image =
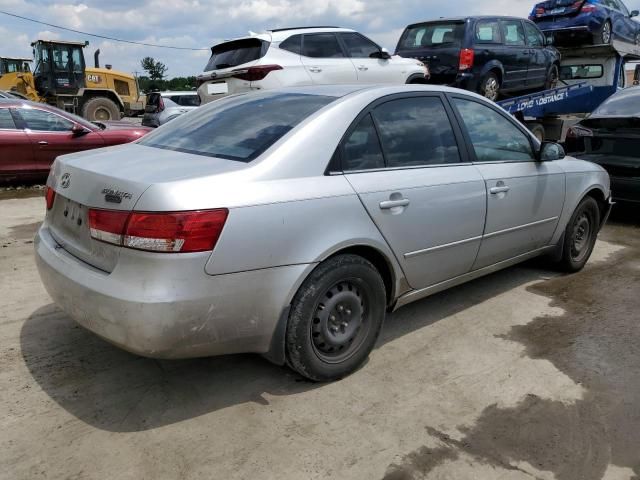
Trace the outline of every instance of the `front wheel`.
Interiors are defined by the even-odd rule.
[[[597,203],[595,199],[591,197],[585,197],[580,203],[574,212],[566,228],[564,236],[563,254],[560,260],[559,265],[563,271],[570,272],[575,272],[579,271],[583,268],[590,257],[595,245],[600,224],[600,211]]]
[[[480,84],[479,91],[480,94],[488,99],[493,101],[497,101],[499,96],[500,86],[499,80],[497,75],[493,72],[489,72],[482,80]]]
[[[287,364],[306,378],[315,381],[330,381],[339,379],[351,373],[363,364],[374,346],[382,326],[386,309],[386,292],[384,283],[377,269],[364,258],[351,254],[336,256],[320,264],[303,283],[293,300],[286,335]]]

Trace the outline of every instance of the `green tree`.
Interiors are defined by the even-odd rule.
[[[162,80],[165,76],[168,68],[163,62],[157,61],[152,57],[144,57],[141,61],[141,65],[143,69],[147,72],[150,79],[158,81]]]

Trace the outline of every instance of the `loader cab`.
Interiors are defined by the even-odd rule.
[[[21,58],[14,58],[0,57],[0,75],[12,73],[29,73],[31,70],[29,64],[31,61],[31,59]]]
[[[44,96],[69,95],[76,95],[80,89],[85,88],[85,64],[83,49],[89,42],[70,42],[38,40],[32,44],[35,62],[34,75],[37,90]]]

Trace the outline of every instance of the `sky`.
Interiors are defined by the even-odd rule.
[[[101,50],[101,64],[112,64],[114,69],[141,74],[140,59],[150,56],[168,65],[168,77],[196,75],[202,71],[210,54],[209,48],[223,40],[247,35],[248,31],[260,32],[271,28],[314,25],[333,25],[355,29],[365,34],[382,46],[393,52],[400,33],[407,24],[442,17],[463,15],[492,14],[527,16],[535,2],[530,0],[248,0],[93,0],[52,2],[43,0],[0,0],[0,10],[87,32],[135,41],[200,49],[195,51],[166,49],[133,45],[94,38],[75,33],[63,31],[0,14],[0,55],[32,57],[30,43],[39,38],[89,41],[91,45],[85,51],[86,65],[93,65],[93,53],[97,47]],[[629,9],[640,9],[640,0],[625,0]]]

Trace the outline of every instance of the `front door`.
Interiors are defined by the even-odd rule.
[[[467,155],[463,148],[459,150],[460,132],[453,128],[441,97],[437,95],[423,95],[382,100],[363,116],[348,135],[342,147],[342,162],[346,177],[358,194],[365,208],[393,251],[404,271],[409,284],[416,289],[424,288],[466,273],[471,269],[479,249],[485,219],[486,193],[484,182],[476,167],[460,162]]]
[[[344,46],[348,56],[356,69],[358,83],[387,84],[398,84],[405,83],[408,77],[407,67],[396,62],[392,62],[388,59],[378,58],[372,57],[380,54],[381,48],[376,44],[362,35],[356,32],[338,33],[338,35]]]
[[[545,40],[542,34],[535,25],[525,20],[524,25],[526,35],[527,45],[531,53],[529,57],[530,61],[528,66],[527,77],[527,86],[532,88],[537,87],[541,87],[545,85],[550,67],[545,48]]]
[[[473,146],[475,157],[474,163],[484,178],[487,194],[487,214],[482,243],[474,269],[482,268],[530,252],[548,245],[557,226],[565,199],[565,173],[556,163],[537,161],[531,136],[505,113],[484,103],[466,98],[453,97],[453,101],[465,126],[469,141]]]
[[[521,20],[515,19],[501,20],[501,23],[503,32],[504,46],[501,50],[501,58],[504,68],[504,76],[502,86],[505,89],[521,89],[525,87],[530,60],[530,50],[526,47],[524,28]]]
[[[34,156],[32,145],[30,140],[25,131],[19,128],[15,123],[9,108],[0,108],[0,179],[10,180],[19,174],[34,173],[38,171]]]
[[[341,45],[338,41],[335,33],[320,33],[316,34],[307,34],[303,35],[303,40],[301,61],[312,80],[313,84],[348,84],[357,82],[357,76],[355,68],[352,62],[345,55]]]

